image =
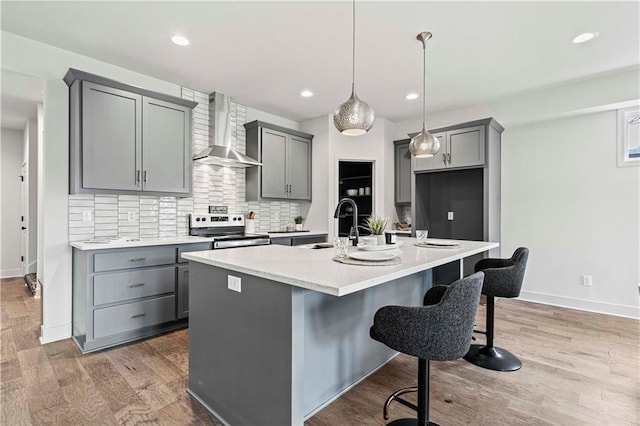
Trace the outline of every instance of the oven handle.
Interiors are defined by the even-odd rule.
[[[213,249],[219,249],[250,246],[265,245],[270,245],[270,240],[267,236],[263,238],[247,239],[234,240],[214,241]]]

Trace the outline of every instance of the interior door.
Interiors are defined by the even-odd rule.
[[[26,163],[23,163],[21,173],[22,173],[21,192],[21,246],[22,274],[24,275],[28,273],[28,251],[29,231],[27,227],[28,215],[28,202],[29,198],[28,189],[28,173]]]

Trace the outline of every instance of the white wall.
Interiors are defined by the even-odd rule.
[[[257,120],[280,126],[291,129],[298,130],[300,125],[298,122],[266,112],[247,106],[246,109],[246,122],[248,123]]]
[[[625,316],[640,317],[638,296],[640,249],[639,209],[640,185],[640,167],[616,168],[616,144],[615,109],[639,103],[638,67],[496,101],[485,106],[431,115],[427,119],[429,128],[434,128],[489,117],[495,117],[506,129],[502,136],[502,168],[501,255],[507,257],[518,245],[530,246],[531,252],[521,298],[540,302]],[[395,124],[394,139],[400,139],[419,128],[421,122],[417,119]],[[582,274],[593,275],[593,287],[580,286]]]
[[[309,227],[313,229],[326,230],[329,234],[330,241],[336,236],[337,223],[333,216],[334,210],[340,197],[337,192],[338,170],[338,162],[342,160],[374,161],[374,181],[373,185],[374,199],[373,213],[387,217],[390,223],[396,221],[396,213],[393,201],[393,143],[391,137],[393,133],[393,123],[382,118],[377,118],[375,124],[367,134],[355,137],[342,135],[334,127],[332,114],[301,122],[301,130],[314,134],[313,163],[313,203],[309,206],[308,219]]]
[[[502,253],[509,253],[519,246],[530,247],[530,259],[522,298],[629,316],[638,316],[638,306],[640,214],[640,167],[616,167],[617,120],[616,111],[606,111],[518,127],[504,132],[502,183]],[[594,284],[590,287],[582,285],[582,275],[592,275]]]
[[[19,178],[21,174],[23,151],[23,131],[1,128],[0,157],[0,185],[1,189],[0,224],[0,277],[12,277],[21,275],[21,223],[20,219],[21,213],[21,182]]]

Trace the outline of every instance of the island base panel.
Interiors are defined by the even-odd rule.
[[[369,338],[369,329],[377,309],[389,304],[421,305],[424,293],[431,284],[431,271],[425,271],[342,297],[338,297],[299,288],[278,282],[196,262],[190,262],[190,310],[189,392],[225,422],[236,425],[265,424],[302,424],[304,420],[345,390],[389,360],[396,353]],[[241,293],[229,290],[227,284],[229,274],[241,278]]]

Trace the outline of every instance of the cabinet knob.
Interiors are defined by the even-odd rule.
[[[138,170],[136,172],[136,184],[140,182],[141,172],[142,171]]]
[[[148,182],[148,172],[146,169],[144,172],[144,182]]]
[[[131,258],[130,261],[135,262],[139,261],[143,261],[146,260],[146,257],[142,257],[138,258]]]
[[[130,288],[141,287],[139,286],[143,286],[146,284],[143,282],[141,283],[133,283],[129,285]]]
[[[132,314],[130,318],[136,318],[143,317],[147,314],[143,313],[138,314],[134,315],[133,316]]]
[[[444,152],[442,155],[442,160],[444,165],[446,165],[447,159],[446,155]]]
[[[447,155],[447,161],[450,165],[451,163],[451,154],[449,153],[445,154]]]

